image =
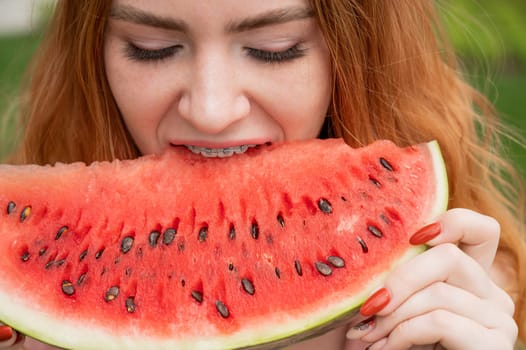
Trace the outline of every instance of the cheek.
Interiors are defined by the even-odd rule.
[[[323,124],[331,99],[331,85],[328,72],[323,69],[312,69],[312,63],[290,74],[272,78],[268,82],[267,91],[273,91],[272,96],[266,100],[269,102],[267,111],[272,111],[271,114],[281,126],[285,133],[287,139],[300,139],[317,137]]]
[[[144,128],[150,129],[156,126],[169,107],[171,100],[171,96],[167,93],[169,89],[163,89],[165,83],[159,78],[159,74],[145,71],[145,69],[125,59],[111,59],[106,60],[107,68],[107,77],[110,88],[125,122],[132,133],[135,129]]]

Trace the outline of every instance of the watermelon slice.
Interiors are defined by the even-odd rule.
[[[48,166],[0,166],[0,320],[28,335],[57,346],[78,349],[211,349],[265,347],[285,345],[327,330],[352,316],[370,293],[381,284],[387,272],[401,262],[421,252],[425,247],[413,247],[407,242],[410,235],[446,209],[448,181],[438,145],[434,142],[401,149],[385,140],[360,149],[351,149],[342,140],[330,139],[278,144],[252,149],[244,154],[224,159],[205,158],[183,149],[171,150],[160,156],[145,156],[136,160]]]

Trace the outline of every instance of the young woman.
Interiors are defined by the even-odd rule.
[[[416,243],[428,242],[432,248],[392,272],[381,289],[362,306],[362,316],[344,327],[291,347],[295,349],[487,349],[513,349],[519,329],[523,338],[525,282],[524,198],[519,179],[508,164],[499,157],[500,126],[487,100],[463,81],[436,16],[433,1],[317,0],[212,0],[92,0],[58,1],[55,15],[32,68],[27,93],[20,109],[25,131],[12,161],[19,163],[45,163],[127,158],[159,152],[171,147],[190,147],[206,156],[224,155],[227,146],[242,151],[246,145],[318,137],[340,137],[353,146],[361,146],[377,139],[390,139],[402,146],[437,139],[445,155],[450,181],[450,210],[412,237]],[[17,333],[4,326],[4,346],[12,345]],[[28,338],[24,345],[29,349],[51,349]]]

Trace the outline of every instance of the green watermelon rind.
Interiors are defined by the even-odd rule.
[[[348,298],[344,298],[311,315],[307,321],[305,316],[299,320],[292,317],[285,319],[281,315],[279,320],[269,320],[266,325],[256,324],[248,330],[228,336],[203,339],[190,338],[182,341],[144,337],[139,330],[136,335],[132,334],[121,337],[120,342],[115,335],[110,342],[103,342],[108,339],[106,333],[96,329],[95,320],[91,328],[88,320],[83,324],[67,324],[62,321],[59,314],[54,321],[48,314],[29,307],[25,302],[23,295],[15,296],[2,292],[11,289],[0,285],[0,303],[6,311],[6,304],[11,306],[7,313],[13,315],[9,311],[16,310],[16,317],[9,319],[5,318],[6,314],[0,314],[0,318],[14,328],[28,335],[50,344],[57,344],[56,339],[48,333],[42,335],[38,329],[51,329],[61,333],[60,345],[67,348],[84,349],[146,349],[151,349],[154,343],[157,349],[264,349],[288,345],[296,342],[328,331],[348,321],[357,314],[360,306],[372,292],[380,287],[388,274],[393,268],[426,250],[428,246],[422,245],[409,248],[399,260],[392,263],[388,270],[374,277],[361,293]],[[435,219],[447,209],[448,197],[448,186],[446,169],[439,146],[435,140],[426,144],[432,158],[436,187],[436,196],[426,218],[422,218],[422,225]],[[31,322],[27,323],[27,314],[33,315]],[[77,347],[82,343],[82,348]]]

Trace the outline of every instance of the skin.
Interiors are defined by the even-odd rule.
[[[233,1],[162,0],[152,1],[115,0],[114,15],[111,19],[105,47],[105,59],[108,81],[128,128],[142,153],[159,153],[168,148],[187,144],[215,148],[318,137],[330,99],[330,63],[326,46],[313,18],[295,18],[276,23],[276,19],[257,25],[239,26],[264,15],[266,19],[278,9],[297,15],[307,5],[305,0]],[[512,317],[514,308],[512,300],[493,280],[507,280],[495,260],[501,228],[494,219],[466,209],[452,209],[438,218],[442,229],[439,235],[428,242],[431,249],[395,269],[389,276],[384,285],[392,299],[377,313],[375,324],[359,331],[351,327],[366,318],[358,317],[348,326],[333,331],[321,337],[290,347],[294,349],[340,349],[353,350],[366,348],[390,350],[423,349],[479,350],[512,349],[517,336],[517,327]],[[266,62],[250,55],[251,49],[276,52],[288,50],[296,44],[303,55],[279,62]],[[170,20],[171,29],[143,23],[152,17]],[[136,57],[152,57],[160,53],[176,52],[159,60],[140,61]],[[26,346],[32,349],[52,349],[27,339]],[[143,51],[130,50],[130,43]],[[161,50],[153,55],[143,50]]]
[[[271,11],[281,10],[291,16],[307,9],[305,2],[295,0],[285,1],[247,2],[242,6],[232,6],[233,1],[196,2],[191,0],[181,1],[126,1],[114,2],[114,16],[111,20],[106,43],[105,58],[108,80],[127,126],[142,153],[159,153],[167,147],[186,144],[215,148],[317,137],[330,101],[330,64],[326,46],[313,16],[269,25],[238,27],[241,22],[263,16],[276,20]],[[157,50],[168,47],[177,47],[177,52],[160,60],[141,61],[130,57],[129,43],[141,49]],[[278,62],[268,62],[250,54],[251,48],[268,52],[282,52],[291,49],[301,52],[300,56]],[[183,30],[172,30],[138,24],[146,14],[179,22]]]

